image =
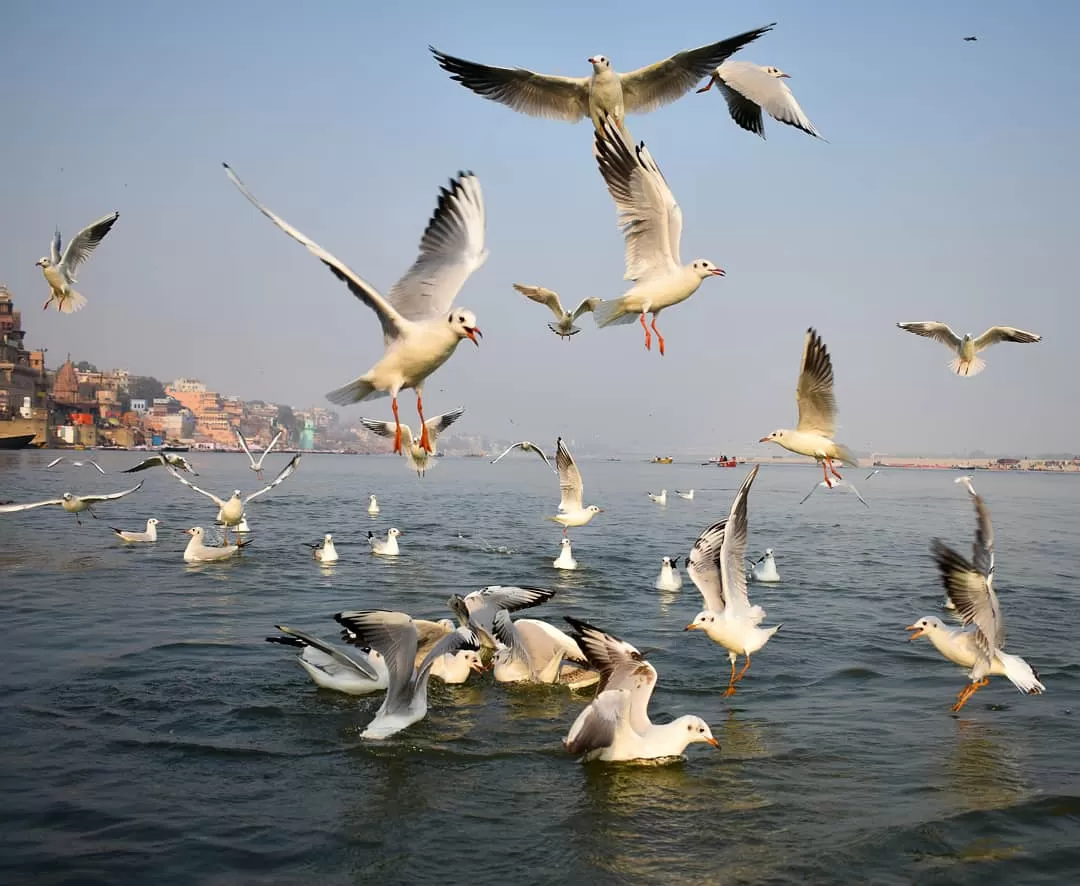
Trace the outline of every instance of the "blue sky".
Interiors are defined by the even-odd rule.
[[[656,4],[596,3],[410,2],[401,4],[129,2],[51,7],[10,0],[0,6],[7,86],[0,94],[4,149],[0,180],[0,273],[19,301],[31,342],[56,366],[65,353],[163,378],[194,374],[222,393],[325,406],[324,394],[368,368],[382,351],[378,323],[315,259],[262,218],[227,181],[219,164],[227,160],[262,200],[385,292],[411,262],[440,186],[461,168],[476,171],[485,189],[490,257],[456,302],[476,312],[485,337],[479,350],[467,344],[426,385],[428,413],[466,405],[461,429],[544,440],[561,433],[633,450],[769,452],[754,440],[794,421],[794,386],[805,328],[816,325],[834,356],[842,440],[861,452],[1078,450],[1080,354],[1065,335],[1080,320],[1072,258],[1080,221],[1074,57],[1080,6],[1045,3],[678,3],[655,19]],[[426,46],[487,63],[584,77],[588,55],[603,53],[622,71],[774,21],[779,25],[738,57],[778,67],[828,144],[766,119],[766,142],[734,126],[718,94],[693,95],[627,123],[656,157],[684,211],[683,258],[708,257],[728,271],[660,319],[669,353],[645,352],[638,327],[597,330],[587,317],[583,332],[567,344],[548,332],[546,311],[511,290],[513,281],[546,285],[570,301],[625,292],[622,243],[613,206],[591,156],[591,128],[519,115],[451,83]],[[58,224],[66,236],[115,208],[121,220],[79,276],[90,306],[72,317],[39,311],[47,291],[36,262]],[[895,321],[932,319],[975,333],[1000,322],[1043,333],[1040,345],[996,345],[976,379],[950,377],[944,347],[896,330]],[[389,416],[388,400],[346,409],[347,415]]]

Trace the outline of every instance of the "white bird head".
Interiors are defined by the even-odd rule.
[[[147,526],[158,526],[160,522],[157,518],[150,518],[147,522]]]
[[[72,501],[75,497],[71,492],[65,492],[62,496],[63,501]]]
[[[784,72],[778,68],[773,66],[768,66],[763,69],[766,73],[775,78],[790,78],[790,75]]]
[[[561,546],[565,548],[569,548],[571,544],[570,539],[563,537],[560,542]]]
[[[725,276],[725,271],[708,260],[702,259],[695,259],[691,265],[691,269],[702,279],[712,275],[719,276]]]
[[[453,655],[460,661],[465,663],[474,673],[482,673],[485,669],[481,656],[477,651],[471,650],[459,650]]]
[[[370,494],[368,499],[372,502],[376,502],[376,495],[374,494]]]
[[[403,534],[396,528],[390,528],[388,532],[388,537],[397,537]]]
[[[196,541],[201,541],[204,535],[204,531],[202,527],[197,526],[183,531],[187,534],[191,535]]]
[[[767,436],[759,439],[759,442],[777,442],[781,440],[785,437],[785,430],[779,429],[774,431]]]
[[[689,739],[688,743],[701,742],[707,743],[719,749],[720,745],[719,741],[715,739],[708,724],[700,718],[695,716],[684,716],[679,718],[675,722],[683,725],[686,729],[688,733]]]
[[[708,610],[705,610],[698,613],[693,622],[686,626],[685,630],[708,630],[709,626],[715,623],[716,617],[714,613]]]
[[[773,549],[769,548],[767,548],[765,552],[765,556],[770,558],[773,554]]]
[[[662,565],[669,567],[671,566],[671,558],[665,555],[662,559]]]
[[[47,257],[42,257],[35,263],[35,267],[36,266],[44,268],[51,266],[51,260]]]
[[[451,312],[448,318],[449,324],[459,338],[469,338],[475,345],[480,346],[477,337],[483,338],[482,333],[478,327],[475,314],[467,309],[460,309]]]
[[[324,543],[328,543],[332,542],[332,534],[328,533],[324,535]]]
[[[237,489],[235,489],[233,493],[233,497],[236,498],[240,498],[241,496],[241,491]]]
[[[596,505],[591,505],[585,508],[586,512],[594,514],[600,513],[604,510]]]
[[[924,617],[904,629],[914,632],[909,637],[909,641],[917,639],[925,634],[929,634],[945,628],[945,624],[935,617]]]
[[[610,61],[607,57],[598,54],[586,59],[593,67],[594,73],[598,74],[610,69],[611,65]]]

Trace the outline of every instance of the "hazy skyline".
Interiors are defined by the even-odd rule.
[[[484,337],[479,350],[467,342],[427,384],[424,404],[431,415],[462,405],[468,410],[457,431],[509,438],[603,440],[618,450],[779,452],[755,440],[795,421],[794,387],[805,329],[814,324],[834,356],[841,440],[859,452],[1042,452],[1080,449],[1074,387],[1080,356],[1065,337],[1080,319],[1071,264],[1080,189],[1071,64],[1080,9],[1065,4],[915,3],[886,7],[855,3],[681,4],[655,19],[655,4],[628,1],[619,20],[609,4],[552,3],[518,9],[482,2],[447,5],[424,1],[365,12],[359,4],[111,3],[101,7],[63,6],[63,26],[29,1],[0,5],[10,87],[0,95],[6,161],[0,166],[0,274],[19,304],[31,347],[47,346],[50,367],[71,356],[167,380],[185,374],[243,398],[331,407],[324,394],[370,367],[382,351],[378,321],[317,260],[258,214],[227,181],[220,162],[227,161],[260,199],[385,292],[411,263],[440,188],[461,168],[476,172],[485,191],[489,260],[466,284],[456,303],[476,312]],[[588,75],[587,56],[601,52],[623,71],[774,21],[778,26],[736,57],[789,71],[790,87],[828,144],[767,118],[765,142],[733,124],[716,90],[626,120],[634,137],[648,144],[684,211],[683,260],[707,257],[728,271],[660,318],[668,356],[644,350],[639,327],[597,330],[590,316],[571,342],[560,341],[545,327],[551,315],[510,288],[513,282],[546,285],[574,305],[584,296],[616,297],[627,289],[615,210],[591,155],[592,127],[524,116],[466,91],[437,66],[426,45],[475,61],[574,76]],[[35,263],[58,225],[65,237],[115,208],[121,219],[78,276],[89,306],[70,317],[39,310],[49,291]],[[1039,345],[995,345],[982,375],[966,380],[948,374],[946,349],[894,327],[911,320],[937,320],[976,334],[997,323],[1042,333]],[[390,417],[389,399],[339,409],[344,416]],[[415,425],[414,395],[403,393],[401,418]]]

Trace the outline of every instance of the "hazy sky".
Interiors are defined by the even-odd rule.
[[[1079,450],[1076,239],[1080,227],[1075,53],[1080,6],[1064,3],[680,2],[443,3],[119,2],[52,6],[10,0],[0,5],[5,87],[0,92],[0,270],[23,310],[31,346],[48,346],[51,367],[66,355],[161,378],[195,375],[223,394],[325,406],[324,394],[367,369],[382,352],[378,322],[318,261],[259,215],[228,182],[220,165],[225,159],[265,203],[386,291],[411,263],[440,186],[461,168],[476,171],[485,190],[489,259],[456,301],[475,311],[485,336],[479,349],[466,342],[426,386],[428,414],[465,404],[460,430],[548,440],[561,433],[630,450],[771,452],[756,439],[794,421],[794,385],[806,327],[816,325],[834,356],[842,441],[862,452]],[[588,316],[574,340],[562,342],[546,329],[547,312],[510,289],[514,281],[547,285],[570,301],[625,292],[622,237],[591,151],[592,128],[520,115],[453,84],[430,56],[426,45],[482,62],[584,77],[595,52],[625,71],[775,20],[778,26],[738,56],[792,73],[789,84],[828,144],[766,118],[766,142],[734,126],[716,90],[627,121],[657,159],[683,209],[682,258],[708,257],[728,271],[660,318],[668,356],[645,352],[639,327],[596,328]],[[74,316],[41,313],[47,287],[35,263],[58,224],[66,237],[115,208],[121,219],[79,276],[90,306]],[[1040,345],[996,345],[976,379],[951,377],[943,346],[896,330],[895,321],[933,319],[976,333],[999,322],[1041,332]],[[390,417],[388,399],[344,409],[346,416]],[[404,393],[402,415],[415,416],[413,394]]]

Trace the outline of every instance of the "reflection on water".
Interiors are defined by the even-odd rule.
[[[1018,747],[1015,736],[1011,740],[985,722],[960,717],[956,721],[956,739],[940,771],[941,778],[948,801],[959,811],[986,810],[1009,807],[1024,801],[1034,792],[1024,772],[1021,743]]]

